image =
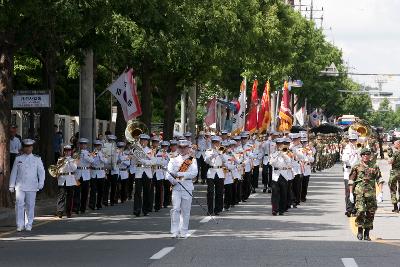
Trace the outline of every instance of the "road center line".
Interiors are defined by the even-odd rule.
[[[174,249],[174,247],[166,247],[162,249],[158,252],[152,256],[151,255],[150,259],[155,260],[156,260],[160,259],[166,255]]]
[[[200,223],[206,223],[210,221],[211,220],[211,216],[208,216],[204,217],[201,221],[200,219]]]
[[[343,258],[341,259],[344,266],[347,267],[358,267],[357,263],[355,262],[354,258]]]

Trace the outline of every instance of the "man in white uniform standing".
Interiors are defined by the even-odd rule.
[[[11,172],[9,188],[10,192],[16,192],[16,204],[15,202],[17,231],[21,231],[25,228],[27,231],[31,231],[34,217],[34,213],[36,193],[44,187],[45,173],[43,164],[40,157],[32,154],[34,141],[30,139],[25,139],[23,142],[23,154],[17,157],[16,158]],[[24,218],[26,213],[26,219]]]
[[[181,140],[179,143],[179,151],[180,155],[170,160],[167,169],[168,171],[166,176],[167,178],[173,186],[172,193],[172,203],[173,207],[171,210],[171,229],[172,237],[175,238],[180,237],[185,239],[188,235],[188,230],[192,198],[192,191],[194,190],[193,181],[196,178],[198,171],[196,159],[189,155],[190,150],[189,146],[190,142],[186,140]]]

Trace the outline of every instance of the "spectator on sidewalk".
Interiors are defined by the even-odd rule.
[[[56,163],[61,154],[61,150],[63,142],[63,136],[61,132],[59,131],[58,130],[58,126],[56,125],[54,125],[54,130],[55,132],[53,138],[53,145],[54,159]]]
[[[17,127],[14,125],[13,124],[10,128],[10,169],[11,169],[13,165],[16,158],[20,152],[22,147],[20,139],[17,136]]]

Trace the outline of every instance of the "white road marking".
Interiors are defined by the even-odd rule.
[[[174,249],[174,247],[166,247],[162,249],[158,252],[152,256],[151,255],[150,259],[155,260],[156,260],[160,259],[166,255]]]
[[[200,222],[201,223],[206,223],[210,221],[211,220],[211,216],[207,216],[203,218]]]
[[[343,258],[341,259],[344,266],[347,267],[358,267],[357,263],[355,262],[354,258]]]
[[[189,230],[188,233],[187,237],[193,236],[191,235],[193,234],[198,230]]]

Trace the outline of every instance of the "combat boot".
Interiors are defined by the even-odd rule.
[[[398,204],[396,203],[397,204],[393,204],[394,206],[394,210],[393,208],[392,212],[399,213]]]
[[[363,238],[363,228],[362,227],[358,227],[358,232],[357,236],[358,240],[362,240]]]
[[[368,241],[372,241],[371,240],[369,236],[369,233],[370,229],[365,229],[364,234],[364,240]]]

